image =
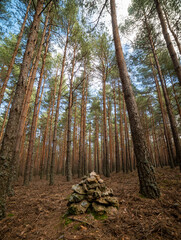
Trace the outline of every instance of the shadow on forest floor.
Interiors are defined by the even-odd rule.
[[[55,185],[50,187],[45,180],[34,180],[29,187],[21,187],[21,180],[15,185],[15,196],[9,198],[7,202],[7,217],[0,222],[0,240],[16,240],[20,239],[33,240],[71,240],[75,239],[84,240],[114,240],[118,239],[123,240],[181,240],[181,175],[178,168],[173,170],[166,168],[156,170],[157,180],[159,184],[161,192],[161,199],[153,200],[144,198],[139,195],[138,179],[136,172],[127,174],[117,174],[113,173],[110,179],[101,176],[105,181],[107,186],[113,188],[115,196],[119,198],[120,207],[117,215],[101,219],[95,219],[90,213],[75,217],[81,221],[68,221],[63,219],[63,215],[67,212],[67,197],[71,192],[71,186],[75,183],[77,183],[81,180],[76,178],[71,182],[67,184],[65,177],[57,176]]]

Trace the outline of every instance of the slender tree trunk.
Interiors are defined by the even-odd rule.
[[[4,132],[4,130],[5,126],[9,111],[10,106],[12,101],[13,95],[14,90],[11,95],[10,100],[7,107],[3,122],[1,129],[0,136],[0,146],[1,144],[2,139]]]
[[[72,64],[72,69],[70,81],[69,101],[68,106],[68,118],[67,135],[67,151],[66,168],[66,175],[67,181],[71,181],[72,179],[72,166],[71,149],[71,130],[72,114],[73,96],[72,97],[73,91],[73,87],[74,69],[75,65],[76,49],[76,45],[75,43],[74,50]]]
[[[103,131],[104,135],[103,134],[104,138],[104,161],[103,159],[105,166],[105,171],[106,169],[105,175],[106,177],[110,177],[110,165],[108,149],[108,144],[107,127],[107,122],[106,105],[106,76],[105,71],[103,66],[102,78],[103,90],[103,127],[104,133]]]
[[[29,8],[30,10],[31,2],[33,0],[29,0],[26,12],[23,23],[21,27],[20,33],[19,33],[16,45],[14,51],[12,58],[8,67],[7,73],[2,87],[0,91],[0,106],[4,95],[5,89],[6,89],[9,78],[14,64],[16,55],[17,55],[18,50],[23,34],[25,26],[26,21],[28,16]]]
[[[39,0],[37,4],[36,10],[28,39],[24,56],[17,85],[11,108],[7,125],[0,152],[0,173],[1,171],[0,178],[0,219],[5,218],[5,205],[7,189],[8,180],[11,173],[9,172],[16,164],[13,155],[16,141],[17,131],[17,126],[18,126],[22,108],[24,96],[26,91],[26,80],[34,51],[37,39],[38,34],[38,30],[41,16],[40,16],[43,6],[43,0]]]
[[[74,176],[76,172],[75,169],[77,166],[77,98],[75,95],[75,99],[74,114],[74,120],[73,135],[73,147],[72,162],[72,172]]]
[[[165,21],[163,12],[161,7],[160,0],[154,0],[156,7],[157,12],[159,17],[162,29],[162,32],[167,45],[168,50],[174,66],[175,70],[176,73],[181,86],[181,66],[177,57],[177,55],[173,46],[169,33],[167,29],[167,26]]]
[[[174,160],[172,145],[171,137],[169,129],[168,130],[166,121],[165,116],[166,115],[165,110],[163,106],[163,104],[160,88],[158,80],[156,74],[153,64],[151,57],[150,59],[151,64],[154,80],[155,80],[156,88],[158,96],[158,100],[160,105],[161,112],[163,121],[164,133],[166,141],[168,154],[169,162],[172,169],[173,167],[173,158]]]
[[[83,119],[83,155],[84,175],[87,175],[88,173],[88,164],[86,150],[86,120],[87,108],[87,104],[88,88],[88,76],[86,79],[85,94],[84,110]]]
[[[51,104],[52,99],[52,95],[51,98],[49,108],[47,114],[47,121],[45,130],[44,135],[43,142],[42,151],[42,155],[40,161],[40,179],[44,178],[43,177],[43,171],[44,165],[45,159],[44,161],[45,157],[45,151],[47,136],[49,126],[50,118],[50,113],[52,102]]]
[[[110,0],[111,8],[112,23],[114,40],[116,52],[117,61],[121,80],[125,99],[128,112],[131,129],[134,146],[134,151],[136,156],[138,173],[139,177],[140,185],[140,193],[147,197],[152,198],[157,198],[160,196],[160,192],[156,182],[154,171],[150,161],[149,153],[145,142],[143,130],[141,124],[139,117],[138,111],[131,84],[128,73],[126,64],[124,58],[122,49],[118,30],[117,19],[116,13],[115,0]]]
[[[115,145],[116,161],[116,171],[117,173],[120,172],[120,161],[119,146],[118,134],[117,123],[117,115],[116,111],[117,113],[116,106],[116,102],[115,87],[115,80],[114,83],[113,93],[114,101],[114,111],[115,119],[114,117],[115,121]]]
[[[84,112],[85,96],[85,91],[86,75],[86,70],[84,65],[83,83],[82,90],[82,96],[81,109],[81,113],[80,128],[80,132],[79,149],[79,155],[78,172],[78,177],[81,177],[82,176],[84,171],[83,167],[84,151],[83,147],[84,147],[83,139],[84,137],[83,133],[84,119]]]
[[[40,108],[41,104],[44,87],[46,76],[45,77],[44,81],[40,98],[39,97],[41,85],[42,81],[40,76],[35,101],[33,117],[32,122],[30,136],[29,141],[28,150],[25,167],[24,174],[24,180],[23,185],[27,186],[29,184],[29,180],[31,181],[32,172],[34,163],[33,162],[33,150],[34,142],[36,135],[37,124],[39,113]]]
[[[92,172],[93,168],[92,167],[92,157],[91,146],[92,148],[91,144],[92,146],[91,141],[91,125],[90,123],[89,132],[89,151],[88,160],[89,158],[88,167],[88,171],[89,173]]]
[[[180,116],[181,119],[181,108],[178,100],[177,93],[175,89],[175,88],[171,75],[170,77],[172,86],[175,100],[177,106],[178,112]]]
[[[69,30],[69,26],[68,25],[66,41],[64,49],[64,53],[62,63],[62,68],[61,72],[60,83],[58,92],[58,96],[56,109],[55,118],[54,126],[53,141],[52,155],[50,169],[50,180],[49,185],[53,185],[54,183],[54,172],[55,158],[56,154],[57,136],[58,118],[59,114],[59,110],[61,94],[63,80],[65,64],[66,58],[66,54],[68,43]]]
[[[164,13],[167,23],[168,27],[174,38],[178,48],[180,54],[181,56],[181,45],[177,36],[170,24],[168,17],[168,16],[165,9],[163,8]]]
[[[158,59],[156,53],[152,38],[149,27],[146,17],[145,18],[145,23],[148,33],[148,35],[149,39],[153,54],[154,58],[157,68],[161,84],[163,91],[165,101],[168,114],[170,122],[170,124],[173,136],[175,147],[176,148],[177,162],[179,162],[180,164],[180,169],[181,171],[181,147],[180,143],[177,129],[176,124],[176,122],[172,112],[170,102],[167,93],[164,83],[164,81],[162,73]]]
[[[44,28],[41,40],[40,45],[38,50],[36,59],[35,64],[33,68],[31,79],[26,94],[24,103],[18,128],[18,132],[17,136],[15,154],[14,152],[14,157],[17,162],[19,161],[19,152],[22,138],[24,130],[25,123],[28,111],[32,93],[33,89],[34,82],[35,80],[39,62],[42,51],[42,49],[45,37],[46,31],[47,26],[49,17],[49,11],[46,17]],[[41,74],[40,73],[40,77],[42,80],[44,70],[45,62],[46,57],[48,49],[48,43],[50,35],[50,29],[49,27],[49,32],[47,40],[45,53],[43,58]]]
[[[121,94],[120,85],[119,87],[119,102],[120,118],[120,141],[121,151],[122,167],[123,173],[125,172],[125,168],[124,155],[124,137],[123,130],[122,115],[121,100]]]
[[[55,102],[56,94],[57,82],[58,72],[59,66],[58,64],[57,68],[54,86],[53,99],[52,104],[52,108],[50,121],[49,136],[49,144],[48,157],[47,161],[46,174],[46,180],[50,179],[49,178],[50,169],[50,165],[52,153],[52,130],[53,120],[54,112]]]
[[[109,145],[110,161],[110,171],[112,172],[114,169],[114,163],[113,146],[112,131],[111,116],[111,112],[112,108],[111,106],[111,102],[109,102],[108,113],[108,118],[109,134]]]

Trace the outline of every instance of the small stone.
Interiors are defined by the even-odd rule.
[[[97,183],[97,179],[94,177],[89,177],[91,178],[87,178],[86,181],[88,184],[92,184]]]
[[[88,208],[90,205],[90,203],[86,200],[81,201],[83,202],[75,203],[71,204],[68,211],[69,211],[70,214],[74,214],[76,215],[85,213]]]
[[[94,199],[93,195],[87,195],[86,198],[89,202],[93,202],[94,200]]]
[[[80,180],[82,181],[78,184],[81,185],[85,184],[86,180]]]
[[[83,195],[86,194],[82,187],[83,186],[78,185],[80,184],[76,184],[72,186],[72,190],[75,191],[75,192]]]
[[[93,189],[95,189],[100,186],[99,185],[98,183],[93,183],[91,184],[87,184],[87,186],[88,190]]]
[[[87,191],[87,195],[93,195],[95,191],[96,190],[91,189]]]
[[[90,177],[94,176],[98,176],[97,175],[93,170],[89,175]]]
[[[101,197],[101,198],[96,199],[96,202],[100,204],[106,205],[110,205],[109,204],[108,200],[107,202],[105,198]]]
[[[98,181],[101,179],[100,176],[101,175],[96,175],[97,182]]]
[[[117,198],[115,197],[109,197],[109,196],[105,198],[107,202],[111,204],[113,206],[117,208],[119,208],[119,203]]]
[[[83,200],[85,196],[77,193],[73,193],[73,195],[72,193],[69,199],[69,203],[77,203]]]
[[[82,186],[84,191],[87,192],[88,190],[87,185],[84,183]]]
[[[106,188],[104,192],[102,192],[102,196],[113,196],[113,190],[110,188]]]
[[[98,204],[94,202],[92,204],[93,210],[97,213],[101,215],[107,212],[106,209],[106,207],[102,205]]]
[[[108,214],[111,216],[116,216],[118,213],[118,211],[116,207],[110,206],[108,208],[107,206],[107,210],[106,208]]]
[[[96,189],[93,194],[93,195],[95,198],[96,199],[101,197],[101,192],[97,187]]]
[[[101,185],[104,181],[103,179],[98,179],[98,181]]]

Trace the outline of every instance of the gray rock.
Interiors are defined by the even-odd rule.
[[[91,184],[87,184],[86,183],[87,187],[88,190],[93,189],[95,189],[100,186],[99,185],[98,183],[93,183]]]
[[[97,214],[101,215],[107,212],[107,210],[105,206],[103,205],[98,204],[94,202],[92,204],[93,209]]]
[[[69,199],[69,203],[77,203],[83,200],[85,196],[77,193],[73,193],[73,195],[72,193]]]
[[[116,216],[118,213],[118,209],[116,207],[110,206],[109,207],[108,206],[106,210],[107,212],[110,216]]]
[[[119,203],[117,198],[116,197],[112,197],[108,196],[109,197],[105,197],[106,201],[111,205],[114,207],[119,208]]]
[[[105,191],[102,192],[102,196],[113,196],[113,190],[110,188],[106,188]]]
[[[107,205],[109,205],[109,202],[105,200],[107,199],[104,197],[102,197],[95,200],[95,201],[100,204]]]
[[[100,192],[99,188],[96,188],[96,189],[93,194],[94,198],[96,199],[101,197],[101,190]]]
[[[90,177],[94,176],[98,176],[97,175],[93,170],[89,175]]]
[[[76,215],[85,213],[88,208],[90,205],[90,203],[86,200],[81,201],[83,202],[76,203],[72,203],[69,208],[69,210],[68,210],[70,214],[72,214]]]
[[[86,179],[87,184],[91,184],[98,183],[97,179],[95,177],[91,177]]]
[[[84,195],[86,194],[83,188],[83,187],[78,184],[76,184],[72,186],[72,190],[77,193]]]
[[[97,180],[99,181],[98,182],[101,184],[105,181],[101,179],[101,178]]]

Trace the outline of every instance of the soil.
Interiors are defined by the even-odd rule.
[[[107,186],[113,188],[115,196],[119,199],[120,206],[118,213],[107,216],[101,218],[93,216],[91,213],[73,217],[74,221],[64,216],[67,210],[67,197],[72,193],[71,186],[76,183],[81,180],[75,177],[72,182],[66,182],[65,177],[57,176],[55,186],[49,186],[46,180],[42,180],[36,179],[27,187],[22,186],[22,178],[18,181],[15,187],[15,195],[7,200],[7,217],[0,222],[0,240],[18,240],[22,239],[27,240],[71,240],[75,239],[84,240],[133,240],[137,239],[144,240],[181,240],[181,175],[178,168],[174,169],[166,168],[162,169],[156,169],[156,176],[161,191],[161,195],[160,199],[155,200],[143,198],[139,193],[139,187],[137,173],[135,172],[127,174],[120,173],[118,174],[113,173],[109,179],[101,176],[105,181]]]

